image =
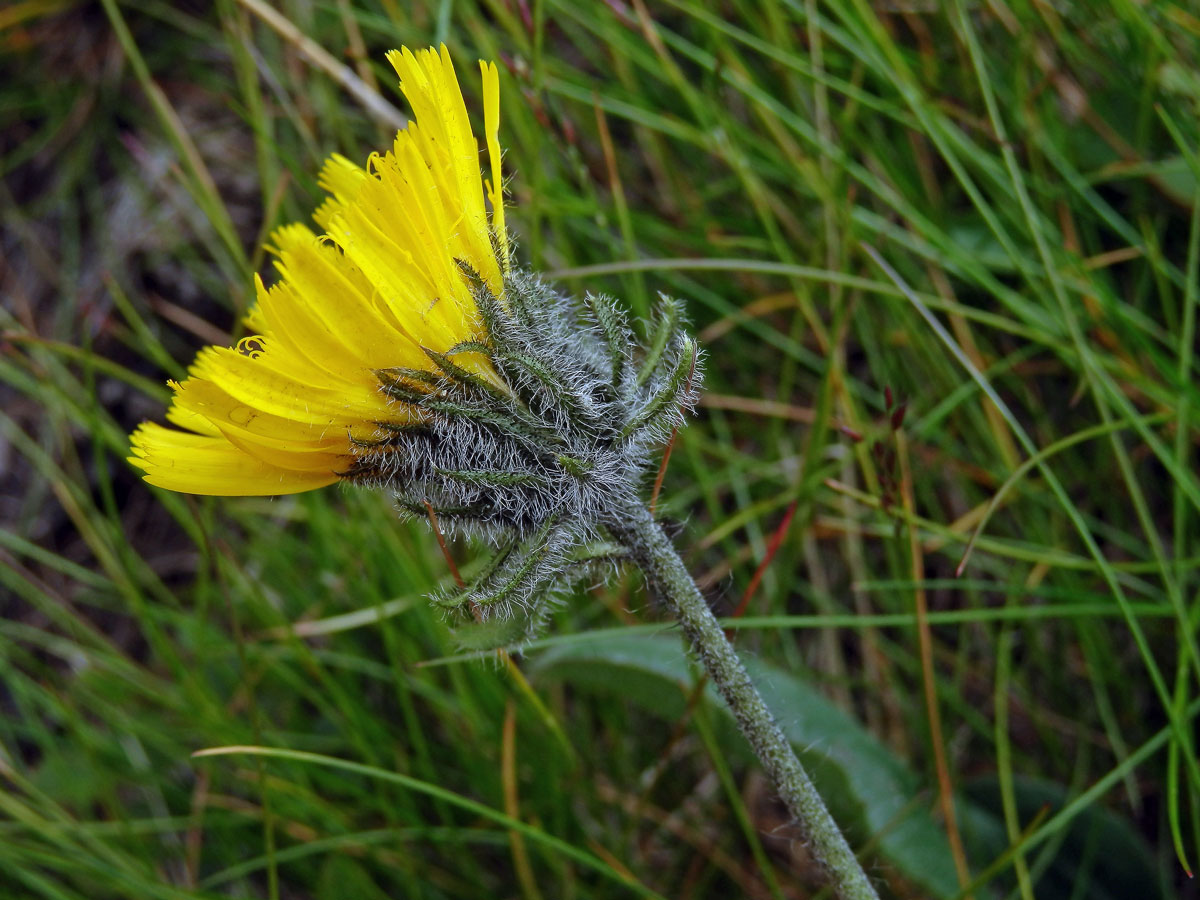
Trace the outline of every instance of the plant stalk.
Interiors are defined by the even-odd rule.
[[[752,747],[802,833],[806,845],[825,870],[840,900],[878,900],[878,895],[786,737],[780,729],[730,643],[670,541],[647,508],[640,506],[626,510],[620,521],[609,523],[609,528],[628,549],[659,597],[670,607],[700,661],[732,711],[740,730]]]

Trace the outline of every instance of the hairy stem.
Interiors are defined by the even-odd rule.
[[[655,591],[674,613],[693,649],[733,713],[742,734],[746,737],[798,825],[806,845],[826,870],[840,900],[876,900],[878,895],[792,748],[773,717],[668,538],[645,507],[625,510],[620,520],[609,523],[608,528],[625,545]]]

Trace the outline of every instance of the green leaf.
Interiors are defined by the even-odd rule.
[[[800,677],[753,659],[743,659],[750,675],[798,753],[852,844],[859,845],[877,835],[879,852],[907,878],[921,885],[930,897],[947,898],[957,895],[958,883],[946,835],[929,814],[930,799],[920,797],[921,787],[915,775],[872,735]],[[676,636],[669,634],[619,636],[555,646],[534,655],[533,671],[540,677],[569,679],[575,686],[588,686],[618,693],[671,720],[684,712],[685,700],[698,674]],[[710,683],[706,698],[732,722],[728,710]]]

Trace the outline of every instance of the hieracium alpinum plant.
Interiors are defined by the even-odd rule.
[[[652,453],[683,421],[695,402],[700,378],[698,346],[685,331],[678,302],[664,298],[640,343],[618,302],[600,295],[571,298],[514,263],[504,215],[499,130],[499,78],[495,64],[481,62],[485,140],[491,179],[481,176],[478,147],[449,54],[445,49],[389,53],[415,117],[385,154],[372,154],[365,169],[336,154],[324,166],[319,183],[330,195],[313,216],[320,234],[299,223],[281,227],[270,238],[278,279],[269,289],[257,280],[257,302],[245,319],[251,334],[232,348],[209,346],[199,353],[185,380],[176,384],[167,418],[173,427],[146,422],[132,434],[132,461],[153,485],[190,494],[275,495],[315,489],[342,480],[391,491],[402,514],[433,520],[446,530],[483,539],[495,552],[471,584],[436,596],[435,603],[466,616],[519,624],[510,634],[522,638],[540,623],[549,599],[600,559],[630,558],[674,614],[843,897],[874,897],[872,888],[669,542],[640,498]]]

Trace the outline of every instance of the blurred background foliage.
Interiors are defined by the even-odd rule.
[[[212,501],[149,490],[124,461],[130,427],[162,414],[167,388],[201,345],[236,338],[269,229],[307,216],[320,199],[313,175],[332,150],[359,161],[388,146],[404,110],[384,51],[446,41],[474,115],[480,113],[475,58],[501,62],[508,191],[520,257],[570,289],[612,291],[640,315],[658,290],[686,298],[709,360],[701,415],[675,442],[658,508],[824,789],[886,897],[1195,897],[1185,873],[1200,860],[1200,782],[1194,722],[1200,703],[1196,314],[1200,221],[1200,17],[1191,3],[873,2],[866,0],[494,0],[407,4],[398,0],[17,0],[0,9],[0,896],[50,898],[811,897],[822,883],[769,790],[637,578],[626,573],[567,598],[544,638],[510,663],[470,654],[422,599],[450,576],[428,528],[398,524],[386,496],[334,489],[285,499]],[[193,751],[242,744],[272,751],[192,758]],[[469,568],[474,548],[449,548]]]

